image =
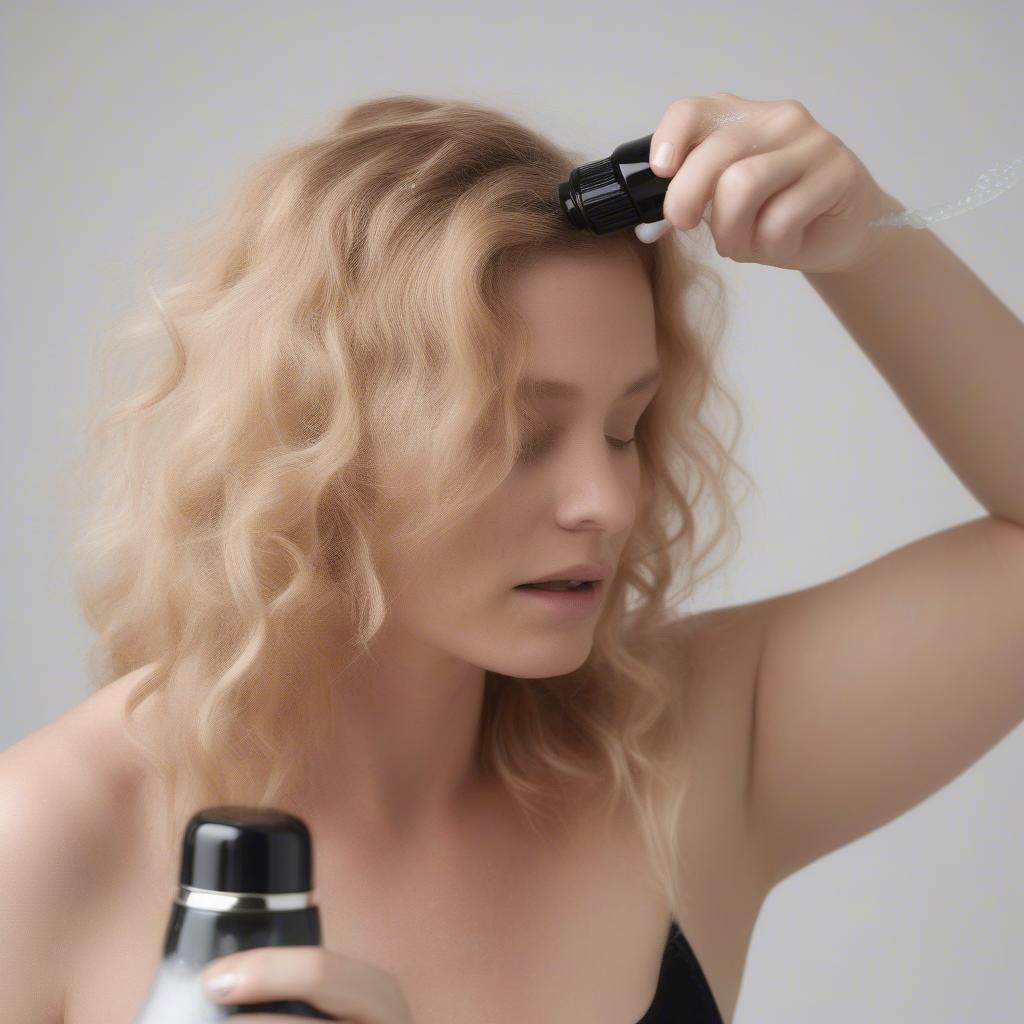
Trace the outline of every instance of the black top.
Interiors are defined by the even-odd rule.
[[[715,999],[701,967],[689,943],[677,922],[672,920],[655,995],[648,1010],[637,1024],[677,1024],[684,1020],[689,1024],[724,1024]]]

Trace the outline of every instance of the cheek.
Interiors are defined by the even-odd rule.
[[[436,550],[421,560],[407,580],[403,589],[396,597],[396,606],[406,624],[420,632],[429,631],[433,636],[476,623],[492,602],[502,579],[494,544],[487,550],[472,536],[461,531],[458,543],[446,544],[443,550]]]
[[[529,504],[522,487],[508,487],[503,485],[471,519],[460,524],[438,543],[411,559],[405,570],[406,577],[395,597],[396,614],[419,633],[428,628],[434,635],[460,628],[460,623],[480,628],[496,613],[503,613],[514,596],[513,585],[528,577],[532,568],[527,531],[530,523]]]
[[[437,572],[432,580],[414,591],[410,588],[403,600],[400,615],[402,628],[429,647],[470,664],[497,671],[514,671],[516,661],[502,661],[511,657],[509,631],[516,621],[513,615],[517,596],[510,586],[505,588],[506,579],[492,565],[488,573],[486,562],[470,568],[461,563],[457,569],[451,566]]]

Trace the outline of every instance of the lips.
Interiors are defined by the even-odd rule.
[[[612,568],[609,563],[601,562],[593,562],[589,563],[578,563],[518,585],[522,586],[555,581],[600,581],[611,575]]]

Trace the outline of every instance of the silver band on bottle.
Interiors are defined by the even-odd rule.
[[[175,900],[177,904],[187,907],[221,912],[228,911],[288,911],[305,909],[313,905],[312,892],[278,893],[237,893],[203,889],[179,884]]]

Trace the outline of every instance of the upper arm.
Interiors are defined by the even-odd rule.
[[[807,864],[896,818],[954,779],[1024,720],[1024,529],[998,518],[982,517],[913,542],[833,580],[763,601],[762,649],[753,686],[750,798],[751,825],[768,878],[776,882]]]
[[[63,1019],[65,997],[83,894],[87,891],[93,844],[88,839],[94,828],[83,811],[56,782],[54,768],[39,761],[35,745],[23,741],[0,754],[0,919],[3,923],[3,938],[0,942],[0,1003],[3,1019],[31,1024],[59,1024]]]

